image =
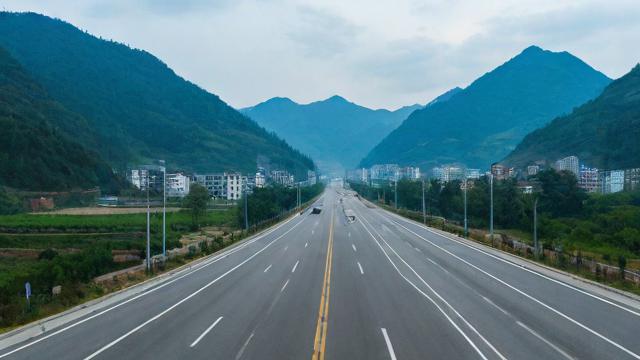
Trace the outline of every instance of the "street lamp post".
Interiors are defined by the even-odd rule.
[[[425,194],[425,183],[423,178],[422,180],[422,206],[423,220],[423,224],[427,225],[426,224],[426,213]]]
[[[493,214],[493,174],[490,174],[490,237],[492,245],[493,247],[494,243],[494,239]]]
[[[249,228],[248,213],[248,194],[249,193],[245,192],[244,197],[244,215],[245,225],[245,229],[247,232]]]
[[[468,183],[466,178],[465,177],[464,186],[464,237],[466,238],[468,235],[468,226],[467,207],[467,187]]]
[[[539,256],[539,248],[537,232],[537,209],[538,199],[537,196],[534,200],[533,217],[533,239],[534,241],[535,255],[537,259]]]
[[[166,256],[166,165],[162,159],[163,169],[163,236],[162,249],[163,256],[167,257]]]
[[[397,198],[398,200],[397,193],[397,184],[398,178],[397,180],[397,175],[395,176],[394,187],[394,206],[397,211],[398,207],[398,203]]]
[[[150,210],[149,189],[150,185],[149,180],[149,173],[147,169],[146,186],[147,194],[147,208],[146,219],[147,223],[146,232],[147,237],[146,256],[146,264],[147,270],[150,270],[151,266],[150,261],[151,260],[150,253]]]

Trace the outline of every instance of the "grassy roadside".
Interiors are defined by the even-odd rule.
[[[508,230],[504,231],[498,229],[494,231],[495,238],[499,237],[508,239],[506,242],[500,241],[491,242],[487,231],[480,229],[469,229],[469,234],[468,239],[487,246],[492,247],[534,262],[569,273],[579,277],[603,284],[619,290],[625,291],[636,295],[640,295],[640,287],[631,281],[622,279],[616,276],[607,276],[606,272],[598,272],[594,273],[585,266],[581,266],[579,262],[572,264],[568,262],[567,254],[556,257],[544,256],[536,258],[533,253],[519,249],[508,245],[513,240],[513,236],[524,235],[524,232],[517,230]],[[462,237],[464,233],[463,227],[443,220],[442,218],[428,217],[427,222],[428,226]],[[392,212],[409,219],[423,223],[422,213],[403,209],[395,209],[392,207],[384,204],[376,203],[375,205],[388,211]],[[626,269],[637,269],[638,265],[637,259],[632,259],[631,266]],[[588,252],[581,253],[581,257],[586,260],[591,258],[592,253]],[[524,243],[528,243],[532,241],[531,237],[524,236],[519,239]],[[592,258],[597,261],[601,261],[603,256],[596,253]]]

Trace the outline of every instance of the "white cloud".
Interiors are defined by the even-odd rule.
[[[185,1],[147,0],[136,2],[124,0],[89,0],[78,3],[61,0],[5,0],[2,4],[6,10],[29,10],[60,18],[103,38],[110,38],[153,53],[184,77],[217,94],[234,106],[248,106],[273,96],[287,96],[301,102],[307,102],[338,94],[369,107],[397,107],[418,102],[424,103],[453,86],[463,86],[533,44],[556,51],[567,50],[611,77],[620,77],[640,60],[640,47],[634,46],[640,36],[640,4],[636,1],[579,1],[536,0],[490,1],[435,0],[429,1],[405,0],[327,0],[320,2],[309,0],[189,0]]]

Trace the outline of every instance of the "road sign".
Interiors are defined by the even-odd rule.
[[[31,286],[29,282],[26,282],[25,284],[25,288],[26,298],[29,299],[31,295]]]

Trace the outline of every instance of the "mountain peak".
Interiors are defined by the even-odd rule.
[[[347,103],[350,102],[343,97],[338,95],[334,95],[324,100],[328,102],[334,102]]]
[[[265,101],[264,103],[281,104],[298,104],[295,102],[287,97],[274,97]]]
[[[536,45],[531,45],[523,50],[521,53],[522,54],[531,54],[542,53],[547,51]]]

